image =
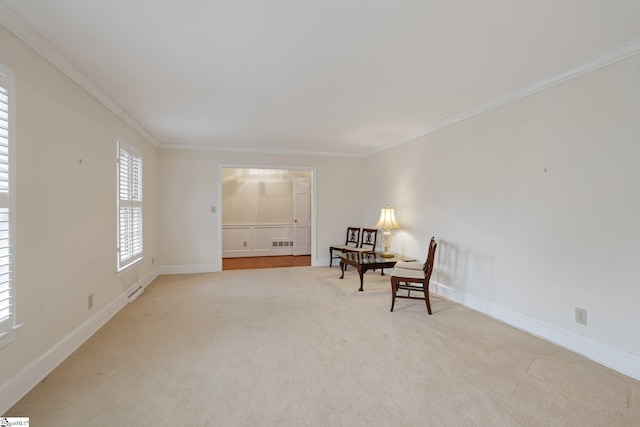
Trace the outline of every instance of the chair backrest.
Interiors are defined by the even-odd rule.
[[[428,255],[423,268],[425,274],[425,278],[428,284],[433,270],[434,265],[435,253],[437,245],[435,238],[436,237],[432,237],[429,247]]]
[[[372,252],[375,251],[376,244],[377,238],[377,229],[373,228],[374,229],[368,228],[362,228],[362,239],[359,246],[361,248],[365,247],[369,248]]]
[[[347,230],[345,245],[349,246],[348,245],[352,243],[354,247],[359,247],[358,246],[360,242],[360,237],[361,229],[357,227],[348,227]]]

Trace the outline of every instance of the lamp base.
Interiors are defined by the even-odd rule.
[[[383,252],[379,255],[383,258],[392,258],[395,256],[394,253],[390,252],[390,249],[392,237],[391,231],[389,229],[385,229],[381,236],[382,240]]]

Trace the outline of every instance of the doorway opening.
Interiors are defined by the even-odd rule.
[[[289,266],[311,265],[314,252],[315,207],[314,170],[282,167],[278,168],[230,165],[220,165],[219,178],[220,215],[219,230],[220,265],[223,270],[243,268],[263,268]]]

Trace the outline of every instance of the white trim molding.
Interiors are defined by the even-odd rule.
[[[303,150],[275,149],[266,149],[251,147],[237,147],[219,146],[200,144],[166,143],[162,142],[158,147],[162,149],[176,150],[197,151],[233,152],[239,153],[262,154],[295,155],[320,156],[343,157],[357,158],[364,157],[362,153],[334,152],[315,151]]]
[[[22,324],[18,324],[11,327],[13,328],[9,330],[0,335],[0,349],[5,346],[9,344],[15,340],[15,336],[16,332],[19,328],[23,326]]]
[[[0,385],[0,414],[4,414],[9,409],[50,373],[123,308],[129,301],[128,297],[130,289],[119,296],[58,342],[52,347],[30,363],[8,380]],[[158,276],[157,272],[154,268],[134,285],[129,289],[145,288]]]
[[[326,257],[327,258],[320,258],[313,260],[312,258],[312,266],[315,267],[329,267],[330,263],[330,258]],[[339,262],[338,264],[338,269],[339,267]]]
[[[575,333],[490,302],[464,293],[445,285],[431,281],[431,290],[435,293],[469,308],[494,318],[512,326],[571,351],[635,379],[640,380],[640,357],[631,354],[614,348],[602,343]]]
[[[281,165],[229,163],[218,163],[217,186],[217,205],[220,213],[222,212],[223,206],[222,175],[222,170],[226,168],[255,169],[299,170],[311,172],[311,228],[311,259],[312,265],[316,265],[317,251],[316,245],[317,241],[316,231],[317,229],[317,196],[318,192],[317,188],[318,174],[316,167],[304,166],[297,165],[293,166]],[[217,221],[217,244],[219,249],[217,259],[218,262],[216,271],[222,271],[222,261],[223,255],[222,250],[223,246],[222,235],[222,223],[221,219]]]
[[[326,156],[351,157],[366,157],[428,134],[435,131],[562,83],[640,53],[640,38],[634,39],[592,56],[531,84],[508,92],[501,96],[450,115],[374,149],[363,153],[343,152],[330,152],[278,149],[268,149],[241,147],[217,146],[205,144],[172,143],[160,142],[145,128],[111,97],[103,91],[73,65],[50,43],[27,23],[8,6],[0,0],[0,23],[49,61],[155,146],[163,149],[232,152],[263,154]]]
[[[531,84],[508,92],[496,98],[461,111],[429,124],[424,127],[364,154],[363,158],[404,143],[467,119],[542,91],[565,82],[602,68],[640,53],[640,38],[637,38],[597,54]]]
[[[0,3],[0,23],[20,39],[41,55],[78,85],[106,107],[149,142],[156,147],[160,145],[159,141],[121,106],[112,98],[97,86],[84,74],[80,71],[59,52],[53,45],[34,29],[1,0]]]

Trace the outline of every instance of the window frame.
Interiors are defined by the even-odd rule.
[[[142,260],[144,256],[143,175],[143,159],[142,152],[119,137],[117,141],[116,194],[116,271],[120,272],[132,266]],[[123,251],[130,253],[123,256]]]
[[[6,268],[6,273],[0,274],[0,277],[7,273],[7,281],[0,284],[0,289],[8,294],[8,305],[3,309],[8,309],[9,313],[0,323],[0,348],[6,345],[15,339],[14,331],[22,325],[17,323],[16,278],[16,214],[15,190],[16,184],[15,125],[16,121],[15,94],[15,75],[12,69],[0,63],[0,85],[7,93],[7,109],[5,122],[7,127],[6,139],[7,159],[6,164],[3,164],[1,173],[6,173],[6,179],[1,180],[6,183],[6,197],[2,197],[0,204],[5,206],[0,209],[7,209],[6,216],[7,235],[5,244],[2,258],[6,257],[9,261],[2,266]]]

